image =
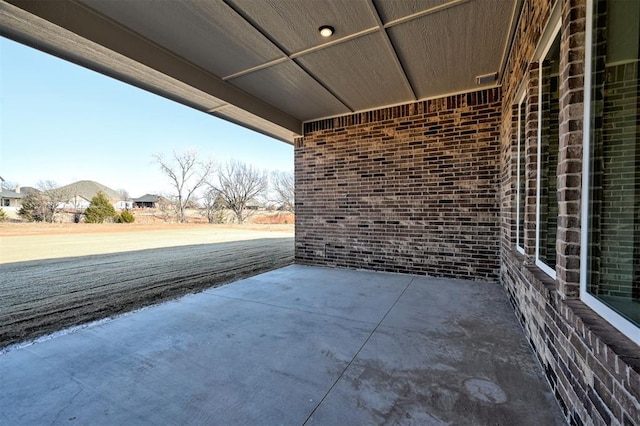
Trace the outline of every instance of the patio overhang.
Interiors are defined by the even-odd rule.
[[[433,0],[418,2],[397,2],[381,0],[299,1],[290,0],[266,1],[239,0],[163,2],[119,2],[99,0],[57,1],[8,0],[0,3],[0,32],[4,36],[205,112],[289,143],[302,134],[303,123],[330,117],[495,86],[502,79],[521,0]],[[335,32],[328,38],[321,37],[318,30],[321,25],[331,25]]]

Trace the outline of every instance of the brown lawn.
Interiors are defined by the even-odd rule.
[[[69,327],[108,317],[190,293],[196,292],[293,263],[293,225],[235,225],[169,224],[155,223],[151,224],[0,224],[0,348]]]

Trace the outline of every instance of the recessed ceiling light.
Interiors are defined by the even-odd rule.
[[[324,25],[319,28],[319,32],[322,37],[327,38],[333,35],[334,33],[334,29],[332,26]]]

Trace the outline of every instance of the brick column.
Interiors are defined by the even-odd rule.
[[[583,127],[584,69],[586,9],[585,0],[565,0],[562,5],[561,49],[560,70],[561,85],[560,114],[560,135],[558,169],[558,200],[559,208],[556,246],[557,254],[556,272],[559,293],[564,298],[579,298],[580,270],[580,230]]]

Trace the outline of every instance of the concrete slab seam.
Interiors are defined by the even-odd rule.
[[[360,353],[367,344],[371,338],[376,332],[384,321],[388,315],[393,309],[409,287],[413,282],[416,278],[412,278],[388,310],[368,336],[338,377],[320,400],[313,409],[307,418],[302,425],[307,425],[310,420],[314,414],[340,380],[341,380],[345,373],[349,368]]]

